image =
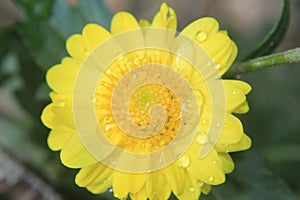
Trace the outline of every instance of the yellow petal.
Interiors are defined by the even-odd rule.
[[[98,162],[87,150],[82,144],[78,135],[74,135],[71,139],[69,139],[62,149],[60,156],[62,163],[67,166],[71,168],[80,168],[91,165]]]
[[[245,134],[243,134],[241,140],[239,142],[232,144],[221,144],[217,143],[215,147],[218,152],[233,152],[245,150],[250,148],[251,146],[251,139]]]
[[[248,94],[251,89],[251,86],[250,86],[246,83],[242,81],[234,80],[223,80],[224,87],[226,96],[226,110],[230,112],[232,112],[243,104],[244,104],[246,100],[246,96],[244,95]]]
[[[94,49],[101,43],[111,37],[111,35],[107,30],[100,26],[96,24],[89,24],[84,27],[82,35],[84,42],[85,45],[88,49],[90,51]]]
[[[47,140],[48,145],[52,150],[56,151],[61,149],[64,145],[76,132],[73,130],[69,129],[65,128],[67,129],[53,129],[50,133]]]
[[[165,173],[169,184],[171,188],[171,189],[176,196],[179,196],[183,191],[185,186],[181,183],[185,183],[184,182],[185,177],[184,170],[177,165],[177,163],[173,163],[175,164],[171,164],[170,166],[165,169]]]
[[[211,190],[211,185],[207,184],[204,183],[201,189],[202,189],[203,194],[208,194]]]
[[[232,65],[236,58],[238,54],[238,48],[236,44],[235,45],[234,41],[232,41],[231,46],[232,47],[231,52],[227,60],[219,70],[221,75],[223,75]]]
[[[151,26],[150,22],[148,20],[144,19],[140,19],[139,22],[140,27],[142,28],[146,28]]]
[[[181,33],[182,34],[198,41],[199,42],[205,41],[210,35],[210,34],[218,32],[219,28],[219,24],[218,23],[214,18],[206,17],[205,18],[201,18],[193,22],[184,28]],[[197,37],[201,37],[203,38],[198,38],[197,40]]]
[[[65,125],[61,123],[61,121],[53,112],[53,104],[49,104],[43,111],[41,116],[41,120],[45,126],[52,129],[56,128],[57,129],[66,129],[66,127]]]
[[[175,11],[171,8],[165,3],[163,3],[160,8],[160,10],[155,16],[153,19],[152,23],[152,27],[159,28],[164,28],[171,29],[176,31],[177,27],[177,19]]]
[[[231,157],[228,153],[219,153],[220,158],[222,162],[224,171],[226,173],[231,173],[234,169],[234,163]]]
[[[82,61],[84,60],[87,55],[87,51],[88,51],[84,44],[84,42],[83,37],[79,34],[75,34],[71,36],[67,39],[66,46],[68,52],[71,56],[77,60]]]
[[[144,38],[142,30],[141,30],[139,25],[135,18],[130,13],[124,12],[120,12],[116,14],[115,14],[112,20],[111,25],[111,32],[114,36],[120,33],[124,33],[122,35],[117,38],[117,40],[119,44],[124,50],[125,51],[134,49],[139,48],[144,45]],[[119,47],[115,44],[116,48],[118,48]]]
[[[178,196],[177,195],[178,199],[189,200],[198,200],[201,192],[200,188],[198,184],[198,180],[194,178],[189,176],[190,175],[186,173],[185,178],[185,182],[183,183],[181,183],[185,185],[185,187],[183,193]]]
[[[217,143],[226,144],[230,144],[239,142],[242,137],[243,133],[243,128],[242,124],[238,118],[233,115],[229,113],[226,113],[225,118],[224,124],[220,135],[218,141],[217,139]]]
[[[252,88],[251,87],[249,84],[243,81],[237,80],[223,80],[223,82],[225,85],[229,84],[227,85],[232,85],[240,89],[243,93],[244,94],[246,95],[247,94],[250,92]]]
[[[115,14],[112,20],[111,25],[111,33],[114,35],[127,31],[132,30],[139,29],[140,27],[137,21],[134,16],[127,12],[117,12],[119,13]]]
[[[162,170],[158,170],[160,171],[153,172],[149,175],[147,181],[146,180],[146,185],[147,195],[150,200],[163,200],[168,199],[171,193],[171,190],[166,177]]]
[[[247,102],[246,101],[239,106],[233,110],[234,113],[243,114],[243,113],[247,113],[249,110],[249,106]]]
[[[131,193],[130,196],[132,200],[147,200],[147,196],[146,187],[144,186],[141,190],[136,193]]]
[[[118,171],[114,171],[113,176],[112,183],[113,187],[114,195],[116,198],[122,199],[126,197],[128,197],[127,196],[129,192],[127,188],[126,184],[124,180],[125,180],[126,176],[124,173]]]
[[[240,120],[233,115],[218,108],[213,108],[209,105],[205,104],[201,111],[201,116],[200,118],[197,132],[201,135],[205,134],[206,136],[208,133],[208,136],[211,142],[215,142],[225,144],[234,143],[239,142],[243,134],[243,128],[241,123]],[[214,118],[212,118],[218,115],[223,119],[224,117],[223,127],[220,121],[218,121]]]
[[[216,32],[218,33],[211,34],[205,41],[201,43],[201,45],[206,51],[209,56],[216,65],[216,66],[220,73],[220,75],[223,75],[228,69],[235,58],[237,54],[237,49],[235,44],[234,43],[225,32]]]
[[[125,173],[126,179],[122,180],[125,181],[127,187],[129,192],[132,193],[136,193],[141,190],[141,189],[145,184],[145,182],[147,178],[148,174],[133,174]]]
[[[193,159],[191,161],[190,165],[187,169],[190,174],[199,180],[212,185],[217,185],[223,183],[225,180],[225,174],[222,168],[222,163],[219,157],[217,152],[212,148],[210,152],[203,158],[199,158],[200,147],[197,145],[193,144],[191,148],[191,149],[187,151],[192,153],[190,154],[193,155]]]
[[[87,186],[100,184],[106,181],[112,174],[112,169],[98,162],[98,163],[82,168],[77,174],[75,180],[76,184],[82,187],[86,187]]]
[[[73,114],[72,99],[71,95],[67,94],[61,94],[51,93],[54,95],[51,95],[53,103],[52,104],[52,111],[55,116],[59,119],[60,119],[62,124],[63,124],[71,129],[75,129],[75,123],[73,118]]]
[[[108,190],[111,186],[111,178],[108,178],[108,179],[101,183],[99,183],[95,185],[91,185],[87,186],[87,189],[91,192],[95,194],[99,194],[104,192]]]
[[[76,78],[80,66],[78,62],[71,58],[65,58],[62,63],[51,68],[47,71],[47,73],[46,77],[48,85],[55,91],[59,93],[71,93],[73,92],[74,82]]]

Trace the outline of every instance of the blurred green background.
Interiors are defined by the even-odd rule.
[[[93,195],[74,184],[74,177],[77,171],[65,168],[60,162],[58,152],[53,152],[48,149],[46,141],[49,130],[40,123],[40,115],[43,107],[49,103],[48,91],[50,91],[45,82],[45,74],[47,69],[61,60],[66,55],[65,46],[65,39],[73,33],[80,33],[85,23],[93,22],[108,28],[113,13],[122,10],[130,11],[138,18],[151,19],[160,8],[161,0],[5,0],[0,0],[0,199],[18,200],[45,199],[113,199],[110,191],[100,195]],[[245,132],[249,134],[253,141],[253,145],[250,151],[233,154],[236,165],[235,171],[227,176],[227,181],[222,185],[214,187],[209,195],[202,195],[200,199],[208,200],[223,200],[232,199],[236,200],[265,199],[300,199],[300,78],[300,64],[289,64],[266,69],[241,76],[240,78],[250,83],[254,90],[247,96],[251,109],[249,113],[240,117],[244,125]],[[222,29],[226,29],[239,47],[239,58],[243,57],[259,43],[272,27],[279,16],[281,0],[264,1],[258,0],[171,0],[166,1],[177,13],[180,30],[194,20],[203,16],[213,16],[220,22]],[[275,51],[279,52],[300,46],[300,0],[290,0],[292,9],[290,26],[284,40]]]

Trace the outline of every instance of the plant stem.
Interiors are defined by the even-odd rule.
[[[259,70],[273,66],[289,63],[296,63],[300,62],[300,48],[296,48],[294,49],[279,53],[261,57],[257,58],[244,62],[232,67],[225,75],[226,78],[232,78],[242,74]]]

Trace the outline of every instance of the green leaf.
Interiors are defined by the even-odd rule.
[[[254,200],[266,200],[264,199],[280,200],[284,199],[295,200],[297,199],[296,195],[292,193],[288,186],[278,177],[273,174],[267,167],[263,159],[256,154],[252,152],[243,152],[234,157],[236,167],[235,171],[231,174],[227,176],[227,180],[222,186],[213,187],[211,193],[207,196],[202,194],[201,200]]]
[[[244,58],[240,60],[243,61],[247,61],[247,60],[262,56],[267,55],[273,52],[281,42],[284,36],[288,29],[290,18],[290,1],[288,0],[283,0],[282,3],[281,12],[280,17],[271,30],[257,47],[250,53]]]

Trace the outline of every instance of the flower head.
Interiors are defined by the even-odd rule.
[[[218,22],[212,18],[200,18],[189,25],[180,33],[176,33],[177,21],[175,11],[164,3],[151,23],[145,20],[137,21],[131,14],[124,12],[117,13],[112,20],[110,32],[95,24],[86,25],[81,34],[72,35],[67,42],[67,49],[70,56],[63,59],[61,63],[49,69],[46,80],[53,91],[50,95],[53,102],[44,109],[42,116],[43,123],[51,129],[48,139],[49,147],[53,150],[61,150],[61,159],[63,164],[72,168],[81,168],[75,179],[77,184],[96,194],[104,192],[112,188],[115,197],[122,199],[129,195],[132,199],[168,199],[172,191],[180,199],[197,199],[201,193],[209,193],[211,185],[219,185],[225,181],[225,174],[233,171],[234,165],[229,152],[245,150],[250,147],[252,141],[244,134],[241,122],[231,113],[244,113],[249,110],[245,96],[252,88],[244,82],[236,80],[224,80],[220,78],[232,64],[237,54],[237,47],[224,30],[220,32]]]

